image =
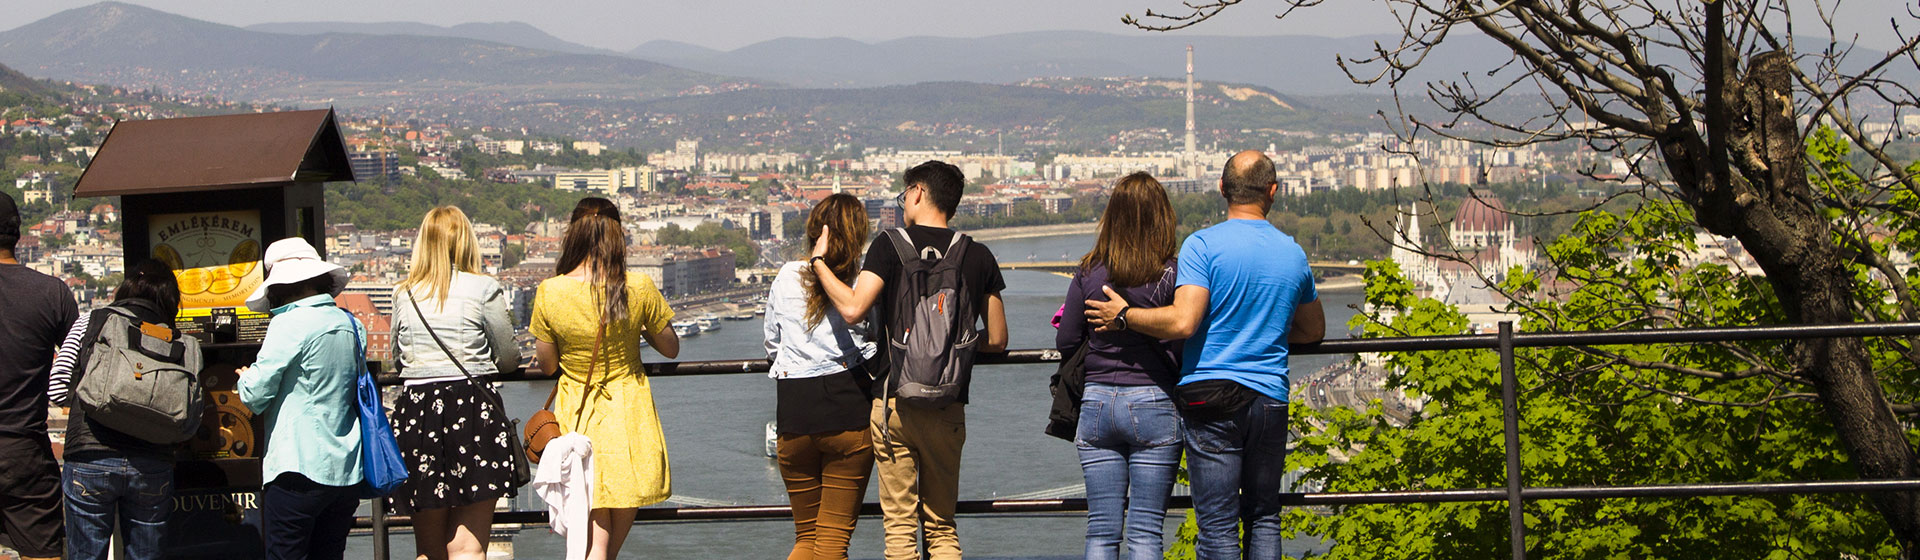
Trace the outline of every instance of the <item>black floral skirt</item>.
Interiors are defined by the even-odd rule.
[[[420,510],[457,507],[485,501],[490,503],[511,491],[512,459],[508,433],[513,426],[503,412],[494,407],[498,395],[489,384],[461,380],[409,386],[395,399],[391,417],[399,449],[410,470],[409,476],[390,497],[390,511],[400,515],[410,515]]]

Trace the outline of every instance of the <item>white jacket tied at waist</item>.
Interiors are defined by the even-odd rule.
[[[592,489],[594,477],[591,442],[584,434],[572,433],[552,439],[543,451],[539,467],[532,483],[533,491],[547,505],[550,528],[566,539],[567,558],[571,560],[585,559],[589,545],[589,517],[592,506]]]

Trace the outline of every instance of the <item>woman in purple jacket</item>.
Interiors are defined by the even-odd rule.
[[[1164,507],[1172,487],[1182,450],[1182,424],[1169,393],[1179,379],[1179,341],[1159,341],[1135,332],[1094,332],[1083,315],[1085,299],[1108,300],[1101,287],[1110,286],[1132,305],[1148,308],[1172,304],[1176,285],[1176,219],[1163,186],[1150,175],[1141,171],[1119,179],[1101,221],[1097,240],[1070,283],[1055,344],[1063,355],[1070,355],[1084,342],[1088,343],[1085,390],[1075,441],[1085,476],[1088,511],[1086,559],[1132,558],[1138,560],[1161,557]]]

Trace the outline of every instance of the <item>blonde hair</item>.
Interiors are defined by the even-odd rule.
[[[430,210],[423,218],[415,244],[408,275],[398,286],[412,294],[415,288],[424,287],[426,296],[433,299],[438,307],[444,307],[450,284],[456,272],[479,273],[480,269],[476,235],[467,216],[456,206],[442,206]]]

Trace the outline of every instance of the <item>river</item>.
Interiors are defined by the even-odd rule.
[[[653,389],[668,443],[675,497],[700,504],[785,504],[784,488],[774,463],[764,456],[764,425],[773,418],[774,382],[763,374],[656,378]],[[978,499],[1037,494],[1078,496],[1082,477],[1073,445],[1041,434],[1050,404],[1047,381],[1054,368],[1051,364],[984,366],[976,371],[968,413],[968,434],[962,466],[961,499]],[[635,526],[620,557],[657,559],[782,558],[792,543],[790,520],[757,521],[652,523]],[[958,521],[962,546],[969,558],[1079,559],[1083,546],[1084,515],[1028,516],[964,516]],[[1053,331],[1048,322],[1064,295],[1067,278],[1047,273],[1011,270],[1004,275],[1008,286],[1004,293],[1013,349],[1052,345]],[[682,361],[765,356],[759,318],[749,321],[724,321],[722,329],[683,340]],[[1001,240],[985,244],[1003,261],[1076,259],[1092,245],[1094,235],[1083,235]],[[564,555],[564,542],[542,526],[522,531],[514,540],[517,558],[558,558]],[[542,403],[550,383],[507,383],[503,391],[508,408],[529,412]],[[1323,293],[1330,333],[1345,333],[1358,293]],[[861,519],[850,550],[856,559],[881,557],[879,518]],[[1296,371],[1309,371],[1346,358],[1342,356],[1306,356],[1292,361]],[[356,536],[348,557],[369,557],[371,541]],[[394,536],[395,559],[412,551],[411,535]],[[516,500],[515,509],[541,509],[537,500],[525,495]],[[1317,538],[1287,543],[1292,554],[1318,544]],[[1183,514],[1169,514],[1168,539]],[[649,350],[646,360],[661,360]]]

